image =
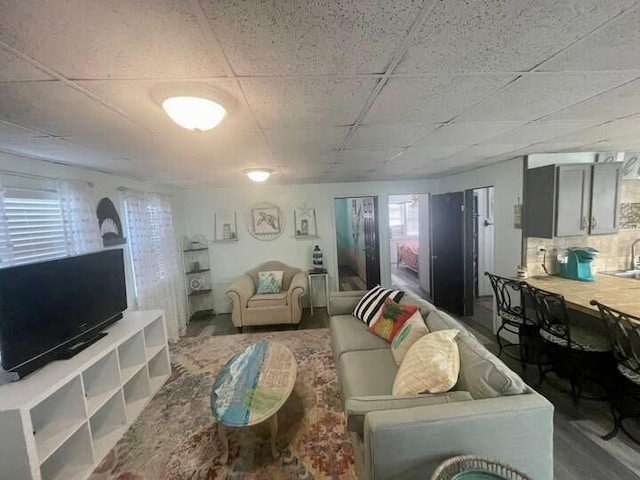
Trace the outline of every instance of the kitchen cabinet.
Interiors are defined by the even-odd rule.
[[[608,234],[616,233],[618,229],[618,215],[620,196],[621,162],[611,163],[552,165],[527,170],[525,179],[524,220],[525,235],[531,237],[540,237],[545,238]]]

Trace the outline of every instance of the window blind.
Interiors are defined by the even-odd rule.
[[[59,200],[58,192],[44,189],[7,188],[4,193],[4,211],[9,242],[12,250],[13,264],[16,265],[51,259],[65,256],[67,252],[64,236],[64,229]]]

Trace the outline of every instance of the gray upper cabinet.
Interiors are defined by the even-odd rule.
[[[618,232],[619,225],[618,224],[622,170],[621,163],[611,163],[595,164],[593,171],[592,189],[590,210],[591,214],[589,222],[590,228],[590,234],[610,234]]]
[[[553,165],[527,170],[525,181],[524,222],[526,236],[547,238],[617,233],[618,229],[618,212],[620,196],[621,168],[622,163],[610,163]]]

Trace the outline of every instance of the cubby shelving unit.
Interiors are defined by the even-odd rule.
[[[106,330],[107,336],[69,360],[52,362],[21,381],[0,386],[0,452],[12,461],[0,461],[0,478],[37,480],[80,479],[87,478],[96,466],[107,454],[169,377],[171,371],[164,318],[161,311],[126,312],[124,318]]]

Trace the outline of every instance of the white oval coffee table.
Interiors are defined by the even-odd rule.
[[[247,347],[229,360],[217,376],[211,391],[211,405],[212,413],[219,423],[219,433],[224,449],[221,459],[223,464],[227,464],[229,453],[227,427],[235,428],[252,426],[266,421],[270,421],[271,450],[274,457],[278,456],[275,444],[278,426],[277,413],[292,392],[296,380],[297,366],[294,355],[286,346],[273,341],[261,341]]]

